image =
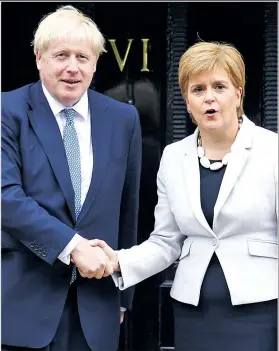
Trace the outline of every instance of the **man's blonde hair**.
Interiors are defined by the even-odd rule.
[[[179,83],[183,96],[186,97],[188,88],[189,78],[194,75],[213,70],[215,68],[223,68],[229,76],[235,88],[242,87],[242,93],[240,105],[237,109],[237,115],[238,117],[244,114],[243,106],[243,102],[245,87],[245,67],[243,59],[239,51],[231,45],[226,43],[212,42],[199,42],[190,47],[182,56],[179,63]]]
[[[34,36],[32,43],[34,47],[34,54],[41,53],[47,50],[49,43],[56,40],[77,41],[85,40],[89,41],[92,45],[93,52],[98,58],[101,53],[106,52],[105,47],[105,40],[97,26],[92,19],[86,16],[80,11],[73,6],[67,5],[59,8],[55,11],[43,17],[39,24]]]

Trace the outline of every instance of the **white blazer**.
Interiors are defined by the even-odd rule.
[[[208,225],[201,208],[199,163],[197,155],[197,140],[198,128],[191,136],[167,146],[163,152],[157,177],[158,195],[158,202],[155,209],[155,227],[148,240],[137,246],[119,252],[119,261],[121,269],[121,277],[114,280],[121,290],[125,289],[165,269],[180,258],[171,290],[171,297],[187,304],[198,305],[202,282],[213,253],[217,255],[224,273],[233,305],[259,302],[277,298],[278,292],[278,271],[277,216],[278,152],[278,134],[255,125],[245,115],[242,126],[232,147],[232,156],[225,172],[214,210],[213,229]]]

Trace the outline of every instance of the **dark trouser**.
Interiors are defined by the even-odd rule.
[[[2,351],[69,351],[91,351],[84,337],[81,327],[78,311],[76,291],[76,283],[72,283],[70,287],[65,305],[57,331],[51,343],[45,347],[39,349],[29,348],[14,346],[2,345]]]

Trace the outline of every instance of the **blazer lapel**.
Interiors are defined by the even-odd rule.
[[[29,103],[31,108],[28,112],[29,119],[32,126],[48,158],[56,178],[65,198],[73,219],[75,222],[75,214],[74,193],[70,176],[65,152],[62,137],[56,120],[42,91],[41,82],[39,82],[30,88],[30,98]]]
[[[232,190],[244,167],[246,162],[249,155],[250,149],[252,147],[255,124],[248,119],[244,115],[242,126],[232,147],[232,155],[230,161],[227,166],[221,185],[216,203],[214,209],[214,214],[213,227],[222,207],[225,203]]]
[[[201,208],[200,193],[200,178],[199,163],[197,153],[197,139],[198,129],[196,129],[193,135],[186,139],[185,152],[184,160],[183,165],[184,178],[186,183],[187,191],[189,200],[194,213],[197,219],[204,228],[213,235],[216,236],[210,227],[207,221]]]
[[[107,111],[108,105],[103,103],[103,102],[94,91],[89,90],[88,95],[91,118],[91,134],[93,154],[93,171],[90,186],[79,216],[77,221],[79,222],[83,219],[95,200],[98,191],[105,175],[108,164],[109,156],[109,152],[111,144],[113,125],[113,121]]]

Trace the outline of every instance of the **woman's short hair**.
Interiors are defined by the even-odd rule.
[[[234,46],[226,43],[214,42],[203,42],[203,41],[195,44],[188,49],[182,56],[179,63],[179,84],[184,98],[187,94],[188,85],[190,77],[205,71],[209,71],[217,67],[222,68],[227,72],[235,88],[241,87],[243,91],[239,108],[237,108],[237,117],[241,116],[244,112],[243,107],[243,102],[245,86],[245,65],[241,54]]]
[[[57,40],[78,41],[85,40],[89,41],[92,45],[93,52],[97,57],[104,52],[106,52],[105,47],[105,40],[102,34],[93,20],[85,15],[73,6],[67,5],[59,8],[55,11],[43,17],[38,26],[35,32],[32,44],[34,47],[34,54],[42,53],[47,49],[50,42]]]

